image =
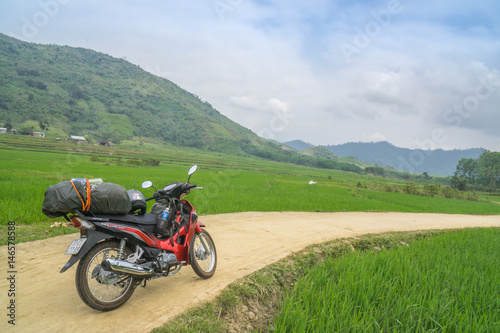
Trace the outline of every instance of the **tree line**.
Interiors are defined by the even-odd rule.
[[[461,191],[468,190],[487,190],[492,193],[500,187],[500,152],[493,152],[486,150],[477,159],[469,158],[463,158],[459,160],[454,175],[451,179],[451,183],[453,187]]]

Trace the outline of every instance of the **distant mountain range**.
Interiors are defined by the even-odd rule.
[[[462,158],[478,158],[484,149],[479,148],[448,150],[437,149],[433,150],[410,149],[397,147],[387,141],[382,142],[352,142],[339,145],[331,145],[325,146],[328,150],[341,158],[351,156],[357,160],[362,161],[366,163],[393,168],[397,170],[419,173],[427,172],[428,174],[449,176],[454,174],[458,161]],[[295,140],[283,143],[283,144],[299,151],[308,150],[316,146],[300,140]]]

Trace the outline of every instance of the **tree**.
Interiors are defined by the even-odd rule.
[[[490,192],[494,192],[493,191],[496,186],[496,184],[500,179],[500,152],[494,152],[486,151],[479,157],[478,164],[478,169],[481,174],[489,179]]]
[[[40,127],[42,131],[48,131],[50,125],[48,121],[39,121],[39,127]]]
[[[455,174],[455,175],[451,177],[451,186],[454,188],[459,190],[460,191],[465,191],[466,189],[467,184],[467,180],[466,178],[462,176],[460,177]]]
[[[476,185],[478,177],[478,160],[471,158],[461,158],[458,163],[452,181],[453,186],[462,191],[466,189],[466,184],[472,184]]]
[[[68,91],[70,98],[81,99],[87,99],[87,93],[86,89],[76,84],[72,84],[68,87]]]

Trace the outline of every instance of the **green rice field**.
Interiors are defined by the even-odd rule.
[[[26,225],[36,222],[51,221],[40,212],[45,192],[50,185],[73,178],[101,178],[106,182],[118,183],[127,189],[140,189],[143,180],[151,180],[159,188],[171,182],[187,180],[187,171],[191,165],[198,164],[200,168],[191,181],[204,189],[192,191],[188,198],[196,205],[199,215],[249,211],[383,211],[477,214],[500,214],[500,205],[484,199],[474,201],[440,197],[430,197],[377,190],[387,184],[402,184],[404,182],[388,178],[331,170],[319,169],[267,161],[262,159],[203,152],[191,149],[183,149],[154,144],[145,144],[141,149],[136,141],[126,142],[119,147],[81,146],[66,142],[57,142],[36,138],[1,135],[0,140],[0,226],[10,221]],[[148,159],[159,161],[159,166],[144,165]],[[150,188],[142,192],[147,196],[153,192]],[[314,180],[318,184],[308,185],[309,180]]]
[[[500,332],[500,228],[483,229],[468,229],[452,233],[446,233],[392,250],[354,252],[335,259],[328,259],[311,269],[296,285],[286,300],[276,320],[276,332],[488,332]]]

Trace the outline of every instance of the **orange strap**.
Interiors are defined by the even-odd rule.
[[[91,190],[89,185],[89,181],[90,180],[86,179],[87,187],[87,203],[85,203],[79,192],[76,188],[73,182],[71,182],[72,185],[78,195],[81,200],[82,204],[82,209],[83,211],[87,211],[90,209],[91,197]]]
[[[89,179],[86,179],[87,189],[87,203],[84,207],[84,211],[88,211],[90,210],[91,198],[91,188],[89,183]]]

